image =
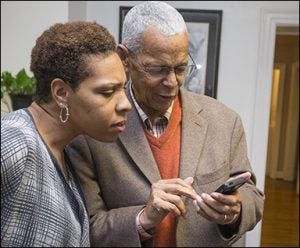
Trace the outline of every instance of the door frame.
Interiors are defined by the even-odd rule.
[[[264,190],[266,166],[269,125],[270,106],[271,102],[272,80],[272,76],[274,60],[274,53],[276,33],[276,28],[282,26],[299,26],[299,8],[290,9],[292,8],[265,7],[261,9],[260,22],[261,24],[260,29],[257,70],[257,75],[255,95],[255,104],[253,114],[253,120],[252,137],[250,147],[250,157],[251,163],[259,170],[256,172],[257,180],[257,187]],[[245,247],[260,247],[261,231],[261,220],[252,231],[245,234]]]

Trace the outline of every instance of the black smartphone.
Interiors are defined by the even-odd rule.
[[[219,187],[219,188],[214,191],[217,192],[224,194],[230,194],[232,193],[241,186],[249,179],[244,177],[243,177],[240,177],[233,179],[227,182],[226,182]]]

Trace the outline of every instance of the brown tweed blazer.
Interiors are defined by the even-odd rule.
[[[84,136],[78,136],[67,148],[67,152],[78,175],[85,196],[90,217],[90,230],[91,244],[95,246],[130,247],[153,246],[153,241],[149,240],[141,244],[135,225],[135,217],[147,201],[152,183],[160,180],[160,175],[143,130],[141,122],[135,107],[129,112],[126,129],[115,143],[103,143]],[[248,171],[252,172],[247,155],[247,149],[244,130],[239,115],[214,99],[209,97],[189,92],[181,88],[180,94],[182,102],[182,129],[180,167],[180,178],[194,177],[193,187],[199,195],[203,192],[209,193],[213,191],[231,176],[237,173]],[[257,224],[261,220],[263,209],[264,195],[255,185],[255,175],[252,173],[252,181],[241,187],[242,205],[241,222],[238,229],[228,237],[221,231],[221,227],[198,215],[190,199],[184,199],[188,211],[186,218],[178,218],[176,238],[178,247],[208,247],[212,246],[219,247],[229,246]]]

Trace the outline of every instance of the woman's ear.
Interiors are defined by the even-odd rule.
[[[53,79],[51,83],[51,91],[53,100],[59,105],[64,104],[65,106],[68,102],[68,98],[69,94],[68,89],[69,91],[69,87],[62,79],[56,78],[57,79]]]

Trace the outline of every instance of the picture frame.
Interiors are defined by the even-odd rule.
[[[199,68],[193,72],[194,73],[185,79],[184,86],[187,90],[200,94],[204,94],[211,97],[216,98],[217,96],[218,70],[220,47],[222,16],[222,10],[210,10],[188,9],[177,9],[182,15],[186,23],[189,35],[189,52],[195,62]],[[119,41],[121,44],[122,34],[122,24],[127,12],[133,7],[125,6],[120,6],[119,13]]]

